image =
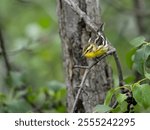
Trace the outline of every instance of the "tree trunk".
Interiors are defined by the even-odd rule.
[[[94,61],[92,60],[87,60],[86,58],[82,57],[82,48],[86,45],[88,40],[91,35],[93,35],[91,31],[86,25],[84,21],[80,18],[76,12],[71,9],[67,3],[66,4],[64,0],[58,0],[58,7],[57,7],[59,22],[59,27],[63,53],[63,61],[65,72],[65,78],[67,90],[67,106],[68,112],[71,112],[75,98],[77,93],[78,87],[82,79],[85,70],[80,68],[74,68],[73,69],[74,65],[79,65],[86,66],[92,63]],[[77,104],[75,113],[76,112],[92,112],[94,107],[98,104],[102,104],[104,100],[106,93],[112,86],[112,75],[110,70],[112,70],[110,68],[105,61],[106,60],[101,60],[97,65],[92,68],[85,81],[83,90],[82,91]],[[84,11],[95,23],[98,27],[101,23],[100,15],[99,12],[100,12],[98,0],[77,0],[73,1],[76,2],[82,11]]]

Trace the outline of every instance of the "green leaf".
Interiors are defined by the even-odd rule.
[[[121,111],[120,105],[116,105],[118,106],[116,107],[110,111],[113,113],[120,113]]]
[[[148,73],[147,70],[146,72],[144,68],[144,74],[146,78],[150,79],[150,73]]]
[[[132,93],[133,91],[133,96],[135,99],[137,103],[138,104],[144,107],[145,108],[146,108],[150,107],[150,85],[146,84],[139,85],[141,84],[135,84],[134,88],[133,86],[133,90]]]
[[[60,90],[56,92],[54,98],[55,96],[55,101],[61,101],[61,100],[65,99],[66,95],[66,89],[65,88],[61,88]]]
[[[121,111],[119,112],[126,112],[127,110],[128,103],[126,101],[122,101],[124,102],[120,103],[120,107]]]
[[[117,113],[126,112],[127,111],[127,107],[128,103],[125,101],[122,102],[117,105],[117,107],[116,107],[110,111],[113,113]]]
[[[126,57],[126,61],[129,68],[132,68],[133,62],[133,56],[135,53],[137,49],[135,48],[131,49],[127,54]]]
[[[104,102],[104,105],[109,106],[111,102],[112,97],[115,93],[117,99],[118,99],[119,102],[121,102],[127,97],[123,94],[118,93],[118,90],[120,90],[120,87],[115,87],[117,88],[113,88],[108,91]],[[128,88],[129,87],[131,86],[124,86]]]
[[[131,75],[131,76],[126,77],[124,80],[126,84],[130,84],[135,81],[135,77]]]
[[[143,112],[145,109],[142,105],[138,104],[137,103],[134,107],[134,112],[139,113]]]
[[[19,87],[18,88],[24,85],[23,78],[23,74],[19,72],[11,71],[13,72],[11,72],[9,77],[7,77],[6,81],[8,85],[15,87]]]
[[[150,106],[150,85],[146,84],[142,84],[144,85],[141,85],[142,89],[142,93],[144,100],[144,101],[149,108]]]
[[[149,74],[148,74],[150,70],[150,64],[149,66],[150,62],[149,64],[150,60],[150,57],[149,59],[150,55],[150,45],[146,44],[144,45],[140,48],[140,49],[136,51],[134,59],[134,66],[137,71],[142,75],[144,75],[148,77],[149,79]]]
[[[15,95],[15,98],[20,98],[26,95],[27,94],[27,90],[26,89],[18,91]]]
[[[110,111],[113,112],[117,113],[120,112],[125,112],[127,109],[127,105],[128,105],[126,101],[124,100],[128,97],[124,94],[118,93],[117,95],[116,93],[116,98],[118,103],[117,107]]]
[[[134,86],[132,90],[133,96],[137,103],[141,105],[144,103],[143,97],[141,96],[143,96],[142,93],[141,87],[138,83],[138,85]]]
[[[150,79],[150,55],[149,55],[146,60],[145,64],[144,65],[144,74],[146,78]]]
[[[141,48],[138,50],[137,51],[135,54],[134,61],[134,67],[142,76],[144,73],[144,58],[145,48],[141,47],[143,48]]]
[[[145,37],[141,36],[137,37],[134,39],[130,41],[130,44],[134,46],[135,47],[137,47],[141,45],[145,42]]]
[[[41,107],[44,103],[46,99],[46,96],[44,92],[42,91],[38,91],[40,92],[37,92],[36,98],[34,103],[39,107]]]
[[[57,91],[61,89],[61,88],[65,88],[65,84],[62,83],[54,80],[47,83],[48,88],[56,92]]]
[[[150,44],[143,45],[145,46],[145,60],[147,60],[150,55]]]
[[[94,109],[93,111],[95,112],[104,113],[110,111],[112,108],[106,105],[97,105]]]
[[[3,104],[6,99],[6,95],[4,93],[0,93],[0,105],[2,103]]]
[[[126,94],[124,94],[118,93],[116,96],[116,98],[118,102],[118,103],[122,103],[127,97]]]
[[[12,99],[11,101],[7,102],[6,103],[7,111],[10,112],[27,112],[31,110],[31,106],[23,99]]]
[[[113,95],[114,95],[115,89],[113,88],[111,89],[107,92],[107,93],[104,103],[104,105],[109,106],[110,103]]]

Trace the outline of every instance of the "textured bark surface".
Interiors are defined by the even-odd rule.
[[[85,70],[83,69],[76,68],[75,70],[73,67],[75,65],[80,65],[85,66],[91,64],[92,60],[87,60],[83,57],[81,57],[82,53],[82,48],[86,45],[89,38],[92,34],[91,31],[86,25],[82,19],[78,16],[76,12],[71,9],[63,0],[58,0],[58,7],[57,7],[59,22],[59,27],[62,45],[63,55],[63,61],[65,72],[65,78],[67,89],[67,104],[68,112],[72,112],[71,111],[77,91],[83,75]],[[112,88],[112,77],[110,69],[106,63],[104,59],[92,68],[86,80],[84,85],[85,85],[79,98],[79,100],[77,104],[76,112],[92,112],[94,107],[98,104],[99,104],[103,103],[106,93],[111,86]],[[98,25],[100,25],[101,21],[99,12],[100,12],[98,0],[76,0],[74,1],[78,4],[82,11],[86,12],[91,19]]]

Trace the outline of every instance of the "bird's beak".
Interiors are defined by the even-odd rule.
[[[84,57],[84,54],[82,54],[81,57]]]
[[[83,57],[85,56],[85,52],[80,56]]]

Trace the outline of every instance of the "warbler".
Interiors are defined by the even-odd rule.
[[[97,35],[97,37],[93,42],[90,37],[90,40],[89,38],[88,44],[83,50],[83,56],[85,56],[87,58],[94,58],[99,57],[105,54],[106,52],[107,54],[108,48],[108,42],[104,36],[99,32]]]

